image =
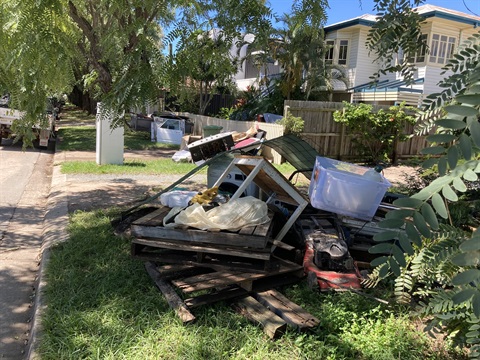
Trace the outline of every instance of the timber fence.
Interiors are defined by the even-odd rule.
[[[349,135],[347,127],[343,124],[335,122],[332,115],[335,111],[343,109],[343,104],[336,102],[291,101],[285,101],[285,107],[293,116],[302,118],[305,123],[302,138],[307,142],[323,156],[343,160],[364,160],[362,155],[357,152],[352,143],[352,135]],[[396,163],[398,159],[420,156],[420,150],[428,146],[424,136],[412,136],[405,141],[396,141],[394,146],[392,162]],[[403,134],[408,135],[413,135],[414,125],[407,124],[403,130]],[[374,110],[385,109],[390,106],[374,106]]]
[[[343,160],[364,161],[366,157],[356,151],[352,141],[352,135],[348,135],[348,129],[345,125],[335,122],[333,118],[334,111],[343,109],[343,103],[336,102],[290,101],[284,103],[286,110],[296,117],[301,117],[305,123],[304,130],[300,137],[311,145],[321,156]],[[257,125],[266,132],[266,139],[271,139],[284,135],[283,125],[268,123],[257,123],[253,121],[241,121],[229,120],[187,113],[180,113],[189,117],[195,123],[193,134],[202,136],[202,131],[205,126],[214,125],[221,126],[223,132],[231,131],[244,132]],[[393,153],[393,163],[400,159],[410,158],[420,156],[420,150],[428,146],[424,136],[412,136],[405,141],[396,141]],[[263,154],[277,165],[282,162],[281,156],[275,151],[269,149]],[[403,130],[403,134],[413,135],[413,125],[407,124]],[[388,106],[374,106],[374,111],[383,108],[388,108]]]

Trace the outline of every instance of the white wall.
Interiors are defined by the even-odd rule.
[[[349,40],[349,45],[347,66],[347,70],[349,81],[349,87],[353,87],[367,83],[371,81],[369,77],[379,70],[379,64],[373,61],[374,58],[370,56],[366,44],[369,28],[364,26],[337,30],[327,34],[327,39],[345,39]]]
[[[357,64],[355,78],[355,85],[359,85],[367,83],[371,81],[369,77],[379,70],[379,64],[373,61],[374,57],[370,55],[366,45],[367,41],[368,32],[369,28],[363,26],[358,33],[358,41]]]

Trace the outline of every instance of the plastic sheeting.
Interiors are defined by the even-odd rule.
[[[172,208],[169,214],[165,218],[164,226],[171,227],[178,225],[184,225],[204,230],[225,230],[236,231],[246,226],[253,226],[263,224],[269,221],[267,204],[263,201],[251,196],[235,199],[207,211],[199,204],[194,204],[184,209],[178,208]],[[168,220],[175,215],[174,223],[168,223]]]

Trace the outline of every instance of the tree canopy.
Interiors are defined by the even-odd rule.
[[[195,25],[198,29],[198,24],[209,24],[222,29],[225,34],[234,34],[261,26],[268,20],[269,12],[263,1],[250,0],[236,1],[207,0],[203,1],[153,0],[8,0],[0,0],[1,39],[0,88],[11,93],[11,106],[26,112],[22,128],[25,132],[44,116],[46,98],[56,93],[69,93],[75,86],[79,86],[85,91],[90,91],[94,98],[120,113],[138,105],[157,98],[160,89],[167,85],[167,60],[162,51],[165,43],[163,29],[173,26],[177,31],[189,34]]]
[[[212,87],[212,78],[226,86],[226,80],[235,70],[237,60],[229,55],[229,48],[246,33],[255,33],[255,42],[262,46],[266,57],[274,58],[283,66],[284,74],[280,87],[287,98],[300,87],[308,97],[314,92],[331,88],[330,74],[344,81],[344,75],[340,69],[332,72],[324,61],[324,43],[322,30],[329,1],[293,0],[291,14],[281,14],[276,18],[264,0],[61,0],[0,0],[0,50],[0,90],[11,93],[11,106],[26,112],[23,130],[25,131],[44,117],[45,103],[48,96],[73,92],[88,92],[94,101],[101,101],[119,113],[157,99],[161,90],[167,88],[177,88],[189,78],[196,80],[204,90]],[[410,8],[422,4],[424,0],[375,0],[375,9],[381,17],[369,37],[370,48],[385,65],[381,72],[400,71],[407,80],[411,78],[412,68],[408,63],[390,65],[400,48],[406,54],[405,59],[418,48],[420,18]],[[197,34],[210,32],[221,28],[222,37],[200,40]],[[176,43],[176,56],[172,60],[164,50],[167,43]],[[285,26],[274,28],[273,23],[283,20]]]

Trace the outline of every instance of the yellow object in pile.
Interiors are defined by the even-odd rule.
[[[193,197],[190,201],[191,204],[196,203],[198,203],[202,205],[205,204],[209,204],[218,194],[218,186],[211,188],[197,194]]]

